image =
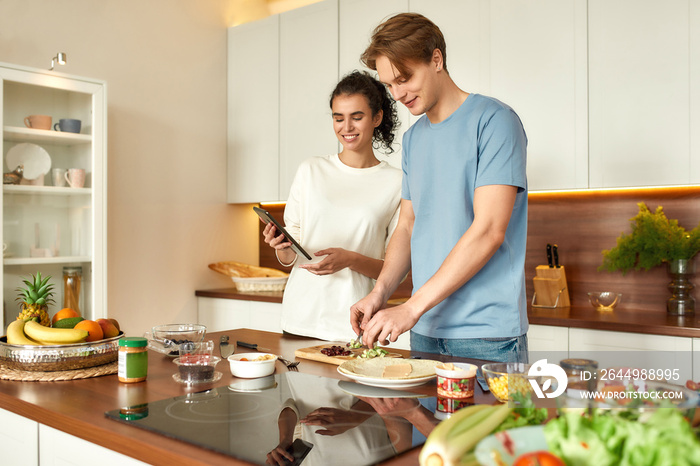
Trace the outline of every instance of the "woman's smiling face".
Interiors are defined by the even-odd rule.
[[[335,97],[332,104],[332,113],[334,130],[338,139],[341,143],[344,150],[359,152],[371,148],[374,129],[380,124],[382,117],[382,111],[373,116],[368,102],[364,95],[356,94],[349,95],[342,94]]]

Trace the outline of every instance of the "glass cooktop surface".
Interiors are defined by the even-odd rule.
[[[415,415],[437,422],[434,417],[436,398],[403,391],[365,386],[351,382],[295,372],[288,372],[258,379],[238,380],[230,385],[153,402],[124,407],[104,413],[111,419],[190,443],[256,464],[265,464],[269,454],[278,448],[283,449],[294,442],[288,450],[300,458],[284,464],[322,465],[367,465],[379,462],[423,443],[426,438],[404,418],[415,419]]]

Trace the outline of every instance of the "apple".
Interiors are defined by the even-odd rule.
[[[117,320],[112,318],[107,319],[113,323],[113,324],[117,329],[118,331],[122,330],[120,328],[120,326]]]
[[[96,321],[100,326],[103,330],[104,338],[111,338],[119,335],[119,330],[110,319],[101,318]]]

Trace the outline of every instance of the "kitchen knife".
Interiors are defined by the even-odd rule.
[[[548,261],[549,268],[553,268],[553,262],[552,249],[552,245],[548,243],[546,246],[547,261]]]
[[[269,349],[260,347],[256,344],[252,343],[248,343],[240,341],[235,342],[239,347],[243,347],[251,349],[262,352],[271,353],[273,352]]]
[[[553,257],[554,265],[556,268],[560,268],[558,253],[558,247],[555,243],[552,248],[552,253]]]

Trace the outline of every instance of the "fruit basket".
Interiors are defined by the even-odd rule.
[[[72,344],[35,346],[31,345],[18,345],[8,344],[6,336],[0,337],[0,366],[5,366],[11,369],[30,371],[60,371],[89,368],[106,364],[116,361],[118,357],[118,341],[123,335],[123,331],[117,336],[97,341]]]

